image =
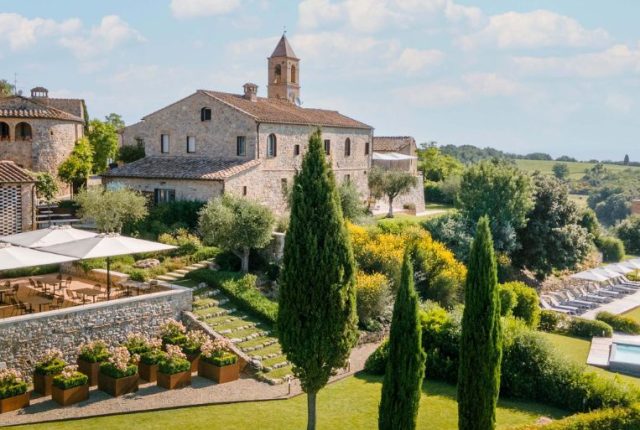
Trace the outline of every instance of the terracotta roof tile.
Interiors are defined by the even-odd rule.
[[[372,129],[372,127],[368,125],[343,115],[336,111],[300,107],[286,100],[258,97],[255,102],[244,98],[242,95],[211,91],[201,90],[201,92],[237,109],[253,117],[258,121],[263,122],[281,124],[292,124],[349,128]]]
[[[374,136],[373,141],[373,151],[383,152],[387,151],[396,152],[401,150],[409,145],[415,145],[415,141],[413,137],[407,136]]]
[[[0,160],[0,183],[20,183],[29,182],[27,183],[35,182],[35,179],[24,169],[15,164],[13,161],[5,160]]]
[[[52,106],[48,106],[38,101],[31,100],[21,96],[10,96],[8,97],[0,97],[0,118],[25,118],[48,119],[53,119],[80,122],[84,122],[82,118],[56,108]]]
[[[260,164],[259,160],[222,159],[191,156],[149,156],[106,172],[102,176],[113,178],[121,177],[167,179],[208,180],[216,181],[223,180]]]

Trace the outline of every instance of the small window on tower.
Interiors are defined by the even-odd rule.
[[[246,156],[246,137],[244,136],[237,136],[237,156]]]
[[[247,186],[243,186],[242,191],[242,195],[245,196],[247,195]]]
[[[297,144],[295,145],[294,146],[294,156],[299,156],[300,154],[300,146],[301,145]]]
[[[296,83],[297,79],[297,69],[295,65],[292,65],[291,68],[291,81],[292,83]]]
[[[330,153],[331,141],[327,139],[328,140],[324,140],[324,147],[326,155],[330,155]]]
[[[275,66],[274,73],[274,83],[278,83],[281,82],[282,73],[282,69],[280,64],[278,64]]]
[[[345,141],[345,157],[349,157],[351,154],[351,143],[350,138],[347,138]]]
[[[267,157],[270,158],[276,157],[277,153],[277,140],[275,134],[271,134],[268,136],[267,145]]]
[[[369,142],[366,142],[365,145],[365,155],[369,155]]]

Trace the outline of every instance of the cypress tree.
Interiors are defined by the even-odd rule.
[[[381,402],[379,406],[379,422],[378,426],[380,430],[415,430],[424,375],[426,355],[422,347],[422,333],[419,315],[419,301],[414,286],[413,265],[411,259],[413,249],[408,246],[404,256],[402,268],[401,281],[394,306],[389,343],[389,352],[383,384]]]
[[[460,343],[460,364],[458,376],[458,406],[459,430],[489,430],[495,428],[495,415],[500,383],[500,367],[502,354],[499,295],[496,264],[488,218],[484,216],[478,222],[476,235],[470,251],[467,280],[465,286],[465,305],[462,322],[462,331]]]
[[[278,335],[284,353],[292,364],[295,375],[300,379],[303,390],[307,393],[308,407],[308,430],[316,429],[316,396],[319,390],[326,385],[334,369],[344,367],[357,338],[357,320],[355,304],[355,263],[352,249],[342,212],[333,174],[326,161],[326,156],[322,147],[322,137],[319,129],[310,135],[308,152],[304,156],[301,170],[295,177],[291,194],[291,207],[290,222],[285,241],[283,263],[279,292]]]

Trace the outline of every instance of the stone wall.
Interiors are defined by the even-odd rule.
[[[216,181],[192,180],[158,179],[128,178],[111,178],[103,177],[103,184],[116,183],[122,183],[128,187],[153,197],[154,189],[158,188],[165,189],[174,189],[176,193],[176,200],[190,200],[207,201],[222,194],[223,190],[223,183]]]
[[[0,320],[0,362],[4,362],[10,368],[16,368],[27,374],[32,374],[35,363],[44,351],[49,348],[57,348],[63,351],[66,360],[71,363],[75,363],[77,349],[82,343],[100,338],[113,345],[125,340],[128,333],[141,332],[151,335],[156,334],[161,324],[168,318],[180,318],[183,311],[190,311],[192,307],[192,291],[185,288],[174,286],[172,290],[163,292],[74,307],[34,314],[8,318]]]

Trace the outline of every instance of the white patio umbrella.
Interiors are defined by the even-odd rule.
[[[0,237],[0,240],[15,245],[31,248],[36,248],[59,244],[96,236],[98,233],[73,228],[70,226],[53,226],[48,228],[26,232]]]
[[[111,284],[110,273],[110,257],[115,256],[152,252],[165,251],[177,248],[176,247],[156,242],[148,241],[119,235],[115,233],[109,234],[99,234],[93,237],[78,240],[45,247],[39,249],[43,251],[74,257],[78,259],[106,258],[107,266],[107,295],[110,299]]]
[[[36,266],[42,265],[57,264],[76,260],[76,258],[31,249],[12,245],[12,244],[0,242],[0,271]]]
[[[589,271],[585,271],[574,274],[570,276],[571,278],[590,281],[597,282],[602,282],[608,280],[609,278],[604,276],[601,274],[591,271],[593,270],[587,270]]]

